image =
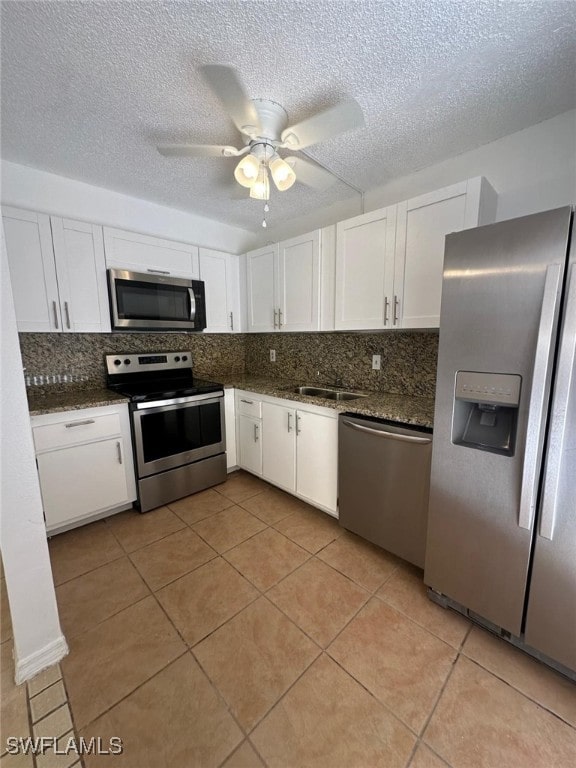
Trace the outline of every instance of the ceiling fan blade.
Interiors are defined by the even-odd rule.
[[[364,118],[360,105],[355,101],[351,99],[340,103],[303,121],[287,128],[282,132],[281,137],[284,146],[291,149],[303,149],[324,140],[332,138],[345,132],[359,128],[364,126]]]
[[[243,154],[249,150],[249,146],[239,149],[232,146],[220,145],[173,144],[157,145],[158,152],[163,155],[169,157],[234,157]]]
[[[199,69],[208,85],[224,106],[238,130],[247,135],[258,135],[260,128],[260,123],[257,111],[253,103],[246,94],[236,70],[231,67],[223,65],[205,65]]]
[[[296,175],[296,180],[301,183],[320,191],[323,191],[336,182],[337,178],[328,171],[312,161],[298,156],[291,156],[284,158],[292,167]]]

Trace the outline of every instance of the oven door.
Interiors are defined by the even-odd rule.
[[[225,429],[223,399],[223,393],[209,393],[195,396],[135,404],[131,406],[136,458],[139,479],[225,452]]]

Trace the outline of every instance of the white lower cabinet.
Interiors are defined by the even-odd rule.
[[[237,392],[238,423],[238,463],[240,467],[259,475],[268,481],[333,515],[337,516],[337,463],[338,427],[337,412],[327,408],[310,406],[295,407],[287,401],[249,392]]]
[[[136,497],[136,492],[127,405],[117,405],[32,417],[32,427],[47,533],[56,533],[131,506]]]

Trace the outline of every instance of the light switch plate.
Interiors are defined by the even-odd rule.
[[[376,354],[372,356],[372,369],[375,370],[380,370],[381,368],[381,355]]]
[[[275,362],[276,360],[276,352],[274,349],[270,349],[270,362]]]

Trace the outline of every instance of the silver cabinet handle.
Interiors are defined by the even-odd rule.
[[[242,398],[240,402],[251,405],[255,404],[254,403],[254,401],[247,400]]]
[[[398,298],[395,294],[393,299],[394,303],[393,320],[393,325],[396,326],[399,321],[398,311],[399,305],[399,300]]]
[[[69,305],[68,301],[65,301],[64,304],[66,319],[67,328],[70,329],[71,327]]]
[[[526,431],[526,441],[522,476],[518,524],[520,528],[531,529],[535,512],[539,457],[541,452],[543,439],[543,428],[546,415],[545,401],[550,382],[552,355],[555,347],[551,342],[558,313],[557,309],[562,271],[561,264],[550,264],[547,268],[534,363],[532,387],[528,409],[528,421]]]
[[[149,273],[165,275],[171,275],[170,271],[161,270],[157,269],[150,269],[151,268],[147,269],[148,274]]]
[[[65,424],[65,428],[70,428],[83,425],[87,425],[95,423],[95,419],[87,419],[85,420],[81,420]]]
[[[279,307],[278,312],[278,328],[280,329],[282,326],[283,325],[282,320],[282,311]]]
[[[292,431],[291,420],[292,415],[289,411],[287,414],[287,431],[290,432]]]
[[[57,330],[59,328],[58,315],[57,305],[56,301],[53,301],[52,304],[53,305],[54,323]]]
[[[196,301],[193,289],[192,288],[188,288],[190,303],[190,320],[194,321],[196,312]]]
[[[117,441],[117,455],[119,464],[123,464],[122,450],[121,443],[120,441]]]
[[[230,318],[230,327],[233,332],[234,328],[233,313],[232,310],[229,314]]]
[[[341,422],[346,426],[356,430],[372,434],[384,438],[398,441],[424,445],[432,442],[432,438],[422,438],[414,436],[398,434],[375,429],[347,421]]]
[[[256,424],[254,424],[254,442],[258,442],[259,437],[258,432],[258,425]]]
[[[574,372],[574,364],[576,353],[576,262],[570,268],[561,345],[558,358],[557,375],[551,413],[551,427],[547,452],[547,457],[540,524],[540,536],[552,540],[554,533],[558,493],[566,434],[567,421],[566,417]]]
[[[274,328],[277,328],[277,311],[278,310],[274,309]]]
[[[301,418],[299,414],[296,414],[296,435],[298,435],[301,433],[300,424]]]
[[[384,313],[384,323],[385,327],[388,324],[389,318],[388,312],[390,303],[388,298],[389,297],[385,296]]]

